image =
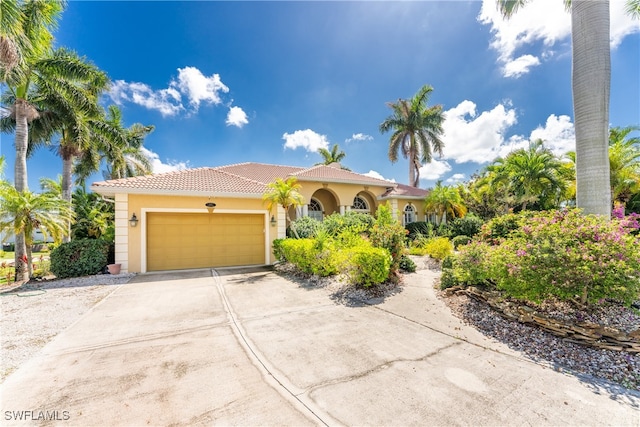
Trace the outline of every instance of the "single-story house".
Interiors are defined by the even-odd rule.
[[[121,263],[123,272],[141,272],[216,267],[272,264],[275,260],[272,253],[272,240],[286,236],[286,217],[283,207],[269,211],[262,199],[268,184],[278,178],[297,177],[306,204],[290,211],[290,218],[308,216],[321,220],[328,215],[355,211],[373,214],[380,203],[389,202],[395,217],[406,223],[426,219],[423,201],[428,191],[344,170],[339,164],[319,165],[307,168],[256,163],[242,163],[225,166],[197,168],[150,175],[96,182],[91,186],[92,190],[115,201],[115,251],[116,263]]]

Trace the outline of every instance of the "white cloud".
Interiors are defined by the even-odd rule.
[[[540,60],[536,57],[528,54],[520,57],[505,64],[504,69],[504,77],[518,77],[529,72],[531,68],[540,64]]]
[[[178,77],[170,82],[168,88],[155,90],[145,83],[135,82],[126,82],[122,80],[117,80],[112,84],[108,95],[116,104],[121,105],[125,102],[130,102],[152,110],[157,110],[163,116],[174,116],[184,111],[190,113],[197,112],[201,103],[216,105],[222,103],[221,94],[229,92],[229,88],[222,83],[219,74],[214,74],[208,77],[195,67],[178,68]],[[183,103],[183,97],[188,102],[189,110]]]
[[[174,171],[187,169],[189,167],[188,162],[180,162],[173,160],[169,160],[168,163],[163,163],[160,159],[158,154],[142,146],[141,150],[144,155],[148,157],[151,162],[152,168],[152,173],[161,173]]]
[[[309,129],[305,130],[297,130],[292,134],[286,133],[282,134],[285,141],[284,148],[295,149],[299,147],[303,148],[309,152],[316,152],[321,148],[328,149],[329,143],[325,135],[321,135]]]
[[[575,133],[574,126],[569,116],[564,115],[558,116],[553,114],[548,117],[544,127],[538,126],[530,135],[529,140],[534,141],[541,138],[545,143],[545,146],[560,157],[569,151],[575,151]]]
[[[452,169],[449,163],[443,160],[438,160],[434,159],[429,163],[420,167],[420,180],[437,180]]]
[[[372,170],[369,171],[369,172],[363,174],[363,175],[370,177],[388,181],[395,182],[396,182],[395,179],[390,179],[384,178],[381,174],[376,171]]]
[[[353,134],[351,138],[348,138],[344,141],[348,143],[354,141],[362,141],[373,140],[372,136],[361,133],[356,133],[358,134]]]
[[[229,109],[227,116],[226,123],[229,126],[233,125],[239,128],[241,128],[245,125],[249,123],[246,113],[240,107],[234,106]]]
[[[187,96],[191,105],[197,110],[201,102],[210,103],[216,105],[222,103],[219,92],[229,93],[229,88],[221,82],[220,74],[214,74],[207,78],[199,69],[192,67],[178,68],[178,79],[171,82],[171,87],[176,88],[183,94]]]
[[[485,111],[478,115],[476,111],[476,104],[466,99],[458,105],[444,112],[446,119],[443,126],[444,132],[442,139],[444,143],[443,157],[459,163],[470,162],[483,163],[491,161],[496,157],[496,151],[504,142],[504,134],[509,127],[516,123],[516,113],[514,109],[507,108],[500,103],[490,111]]]
[[[564,2],[560,1],[540,0],[534,0],[529,2],[520,10],[507,20],[503,18],[497,9],[495,0],[484,0],[477,20],[484,25],[490,25],[493,36],[490,46],[499,52],[499,61],[503,66],[503,76],[517,78],[529,71],[532,66],[539,65],[539,57],[546,59],[554,56],[554,48],[560,43],[567,42],[563,50],[568,52],[570,48],[571,22],[571,15],[564,10]],[[610,6],[611,48],[617,47],[625,36],[640,31],[640,26],[624,13],[626,0],[612,0]],[[518,51],[525,49],[532,50],[537,42],[542,42],[543,46],[541,51],[537,53],[528,52],[514,59]]]
[[[466,176],[465,174],[457,173],[450,177],[444,182],[449,183],[450,183],[454,184],[462,182],[465,180]]]
[[[146,84],[134,82],[130,83],[120,80],[116,80],[111,86],[108,96],[118,105],[122,105],[124,101],[131,102],[145,107],[149,109],[156,110],[160,112],[162,116],[172,116],[177,114],[184,109],[181,103],[180,94],[171,88],[155,91]]]

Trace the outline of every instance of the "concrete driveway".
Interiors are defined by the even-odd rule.
[[[407,276],[403,292],[375,304],[350,307],[334,303],[323,289],[305,288],[264,269],[190,272],[139,276],[116,290],[6,380],[0,390],[3,425],[240,425],[640,425],[640,394],[627,392],[536,364],[459,322],[436,297],[432,288],[433,272],[423,271]]]

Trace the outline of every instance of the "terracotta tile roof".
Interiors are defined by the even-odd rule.
[[[429,190],[422,189],[402,184],[396,184],[396,187],[389,190],[382,195],[381,198],[392,198],[396,197],[413,198],[418,198],[423,199],[429,194]]]
[[[346,170],[341,168],[339,164],[335,163],[330,165],[319,165],[306,169],[301,170],[290,174],[301,180],[335,182],[348,183],[360,183],[370,185],[388,187],[393,187],[395,183],[371,177]]]
[[[320,165],[307,168],[256,163],[241,163],[226,166],[189,169],[157,174],[97,182],[92,185],[92,189],[100,194],[132,193],[157,194],[200,194],[211,195],[220,194],[249,197],[262,195],[266,189],[266,185],[278,178],[285,179],[290,176],[295,176],[301,181],[332,182],[352,183],[391,188],[398,185],[392,182],[366,176],[342,169],[339,164],[325,165]]]
[[[234,194],[238,193],[251,194],[262,194],[266,189],[266,185],[256,181],[213,168],[206,168],[189,169],[164,173],[97,182],[92,185],[92,189],[100,193],[107,192],[116,193],[118,189],[124,192],[141,192],[148,193],[152,191],[160,193],[204,193],[208,194],[221,193]]]
[[[286,166],[247,162],[248,163],[243,163],[217,167],[213,169],[226,172],[266,184],[273,181],[277,178],[281,178],[285,179],[289,175],[305,169],[300,167]]]

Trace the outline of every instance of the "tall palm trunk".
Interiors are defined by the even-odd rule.
[[[16,120],[15,143],[16,154],[15,161],[14,184],[17,191],[22,192],[28,190],[27,167],[26,161],[28,142],[28,124],[33,108],[26,100],[18,98],[15,103],[15,114]],[[15,254],[14,261],[16,281],[24,281],[29,280],[29,262],[27,256],[27,249],[25,243],[25,237],[24,233],[17,233],[15,236]]]
[[[576,145],[576,173],[577,183],[576,202],[578,207],[583,209],[585,214],[594,214],[610,217],[611,211],[610,168],[608,150],[608,136],[611,68],[610,63],[610,20],[608,0],[572,0],[572,79]]]
[[[414,187],[418,187],[416,180],[416,170],[415,159],[417,155],[415,145],[413,140],[413,136],[410,136],[410,140],[409,142],[410,146],[408,151],[409,153],[409,185]]]
[[[61,185],[62,189],[62,199],[72,204],[72,184],[73,170],[74,156],[70,154],[63,155],[63,166],[62,181]],[[66,231],[67,231],[63,237],[63,242],[70,242],[71,226],[70,222],[67,222],[66,227]]]

